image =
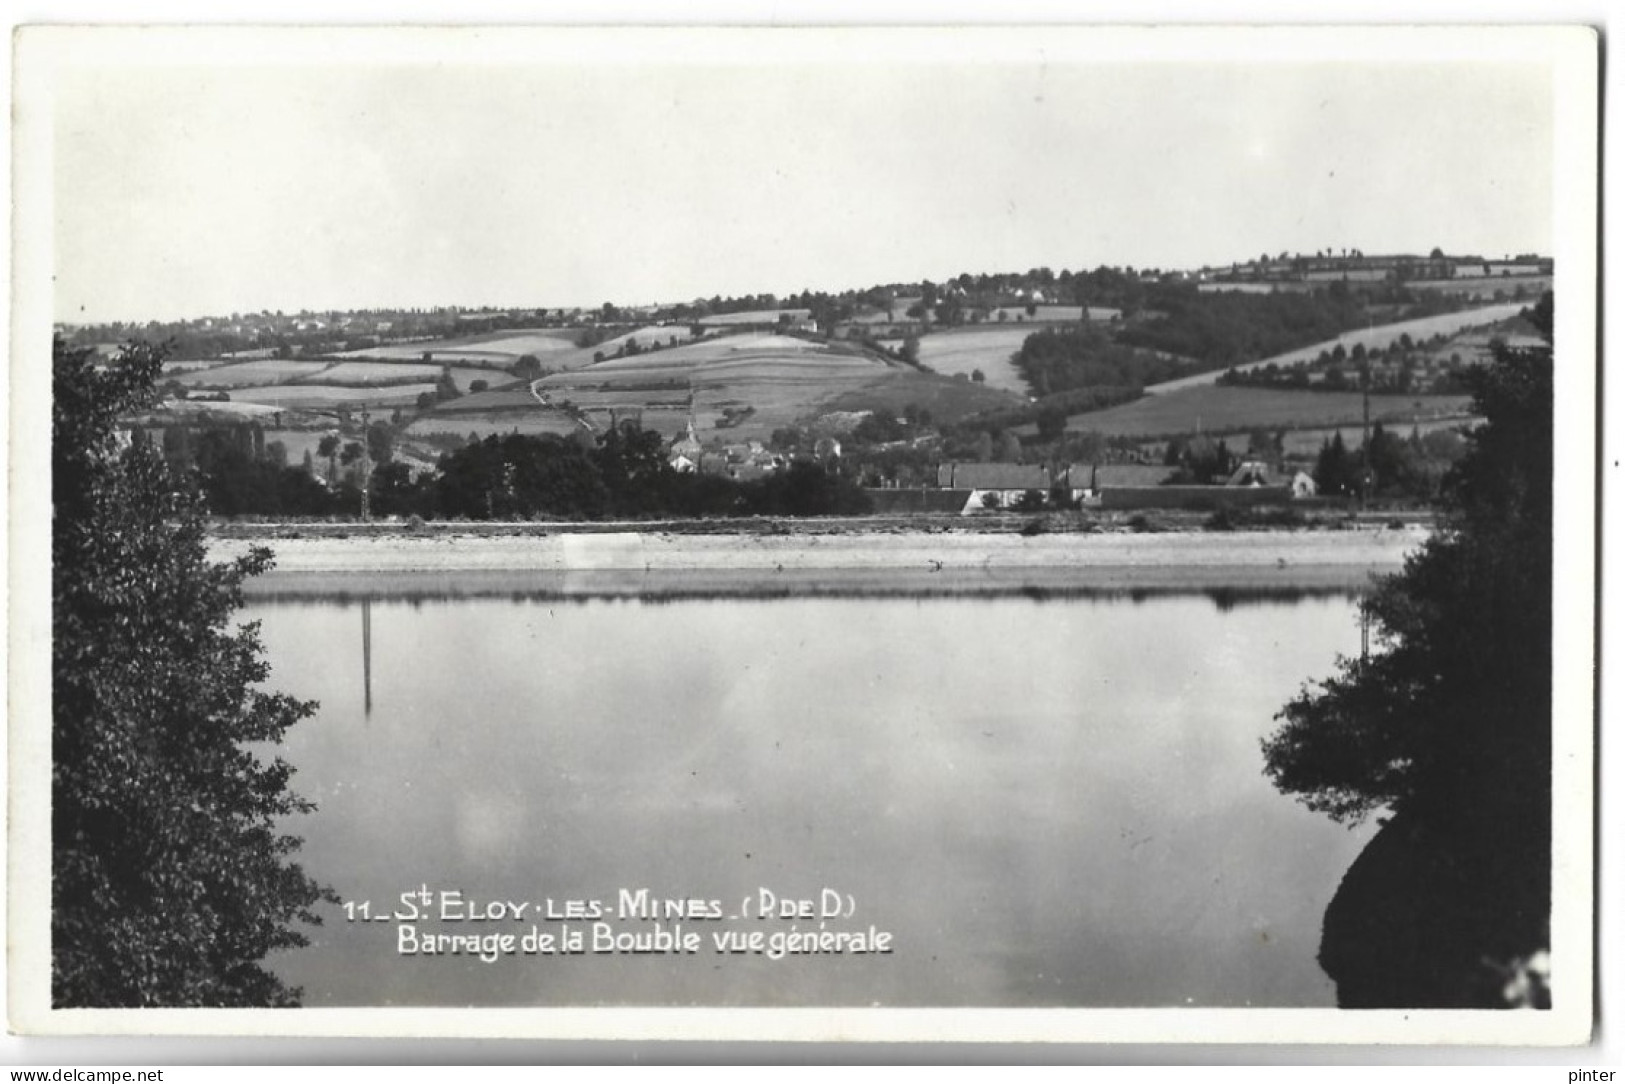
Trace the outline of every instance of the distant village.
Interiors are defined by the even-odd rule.
[[[1476,279],[1512,279],[1552,275],[1554,260],[1534,254],[1523,254],[1512,257],[1448,256],[1436,248],[1428,256],[1398,255],[1368,256],[1356,250],[1339,251],[1325,250],[1310,254],[1284,253],[1272,257],[1266,254],[1248,262],[1231,264],[1228,269],[1205,268],[1195,273],[1196,280],[1214,285],[1248,283],[1310,287],[1335,283],[1374,283],[1389,282],[1422,283]]]
[[[1516,314],[1551,289],[1554,261],[1544,256],[1380,255],[1330,250],[1272,255],[1195,271],[1119,268],[979,274],[825,294],[721,296],[668,305],[241,313],[176,322],[58,327],[61,342],[113,357],[124,341],[168,343],[159,403],[126,421],[129,439],[158,442],[173,465],[199,471],[220,514],[306,516],[560,514],[716,514],[777,508],[800,490],[785,477],[814,470],[831,484],[807,509],[968,515],[1073,510],[1309,508],[1370,499],[1426,504],[1463,446],[1468,372],[1498,343],[1529,343],[1534,333]],[[619,433],[626,428],[659,443],[659,467],[678,481],[591,498],[546,481],[527,496],[493,479],[532,470],[600,472],[599,487],[623,484]],[[580,462],[522,467],[514,440],[564,442]],[[450,492],[451,488],[484,487],[474,500]],[[654,460],[645,441],[639,470]]]

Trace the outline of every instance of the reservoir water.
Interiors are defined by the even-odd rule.
[[[350,905],[326,907],[310,946],[272,960],[312,1006],[704,1005],[709,1006],[1332,1006],[1334,990],[1315,962],[1324,907],[1374,827],[1349,831],[1279,795],[1262,774],[1259,744],[1284,702],[1360,646],[1356,607],[1346,596],[1251,602],[1186,595],[1143,598],[718,599],[669,602],[503,598],[252,603],[280,691],[321,701],[320,713],[292,729],[284,755],[297,769],[293,786],[320,808],[291,827],[306,840],[299,861]],[[716,934],[888,933],[887,951],[799,954],[717,951]],[[406,926],[420,934],[514,934],[513,951],[497,956],[402,952]],[[602,935],[699,934],[699,951],[591,952],[595,907]],[[645,888],[648,901],[695,900],[671,918],[619,910]],[[550,934],[560,949],[572,930],[587,939],[581,953],[523,951],[523,935]],[[491,900],[525,904],[519,916],[474,922]]]

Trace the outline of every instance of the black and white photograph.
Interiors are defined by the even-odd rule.
[[[1505,27],[23,27],[16,40],[10,579],[10,1017],[22,1033],[1522,1044],[1584,1044],[1595,1017],[1598,36],[1585,26]]]

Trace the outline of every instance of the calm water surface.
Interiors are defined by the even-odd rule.
[[[321,712],[289,733],[296,788],[321,808],[299,822],[305,867],[351,902],[371,900],[376,914],[420,886],[533,904],[523,923],[417,925],[422,931],[526,933],[544,901],[597,900],[613,910],[619,888],[722,901],[724,921],[683,923],[706,939],[700,954],[473,957],[399,956],[395,922],[351,922],[331,907],[310,948],[278,957],[275,967],[316,1005],[740,1005],[1035,1006],[1333,1005],[1333,989],[1315,962],[1322,910],[1371,830],[1350,832],[1278,795],[1262,775],[1259,744],[1284,701],[1360,645],[1353,602],[1343,598],[1227,607],[1196,596],[1135,601],[991,599],[578,602],[494,600],[253,604],[281,691],[321,701]],[[815,899],[826,885],[851,898],[856,910],[825,928],[891,931],[892,954],[770,958],[712,952],[712,933],[788,929],[791,923],[732,917],[757,890]]]

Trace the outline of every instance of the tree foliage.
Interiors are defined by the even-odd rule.
[[[1520,836],[1537,852],[1549,826],[1551,750],[1550,668],[1552,525],[1552,360],[1550,350],[1496,347],[1494,362],[1474,371],[1475,411],[1487,420],[1467,437],[1468,450],[1444,481],[1447,520],[1398,575],[1384,579],[1362,606],[1376,633],[1377,648],[1368,658],[1345,660],[1337,676],[1300,694],[1279,715],[1282,725],[1264,746],[1267,771],[1280,789],[1340,821],[1356,822],[1381,806],[1425,816],[1472,815]],[[1550,301],[1534,314],[1549,338]]]
[[[1119,341],[1198,360],[1201,369],[1222,368],[1258,358],[1267,357],[1337,336],[1342,331],[1365,325],[1365,313],[1359,302],[1345,290],[1260,294],[1200,291],[1190,284],[1160,286],[1153,300],[1164,316],[1123,330]]]
[[[660,434],[628,421],[602,434],[589,446],[577,439],[519,434],[487,437],[441,457],[439,480],[421,495],[435,498],[413,510],[474,519],[550,517],[572,519],[666,515],[696,516],[742,514],[793,515],[854,514],[868,510],[868,500],[853,480],[805,461],[748,481],[702,472],[680,472],[671,466]]]
[[[284,515],[324,515],[338,510],[336,497],[313,478],[308,470],[279,465],[271,455],[254,453],[247,426],[202,430],[182,448],[169,447],[166,458],[172,471],[193,471],[210,514],[227,516],[245,514]],[[174,427],[164,433],[185,432],[184,428]]]
[[[1011,361],[1024,376],[1035,395],[1042,398],[1056,393],[1100,387],[1140,387],[1183,375],[1191,369],[1188,364],[1116,342],[1101,329],[1090,327],[1047,328],[1028,337]]]
[[[1165,458],[1178,468],[1167,480],[1165,484],[1186,485],[1223,485],[1240,463],[1222,438],[1217,441],[1204,435],[1198,435],[1187,440],[1177,438],[1170,442]]]
[[[119,415],[148,403],[163,355],[151,347],[132,347],[103,370],[90,353],[58,346],[54,352],[52,461],[53,479],[53,1001],[60,1007],[193,1006],[277,1006],[294,1004],[299,996],[261,964],[269,953],[307,943],[297,923],[319,921],[310,908],[329,894],[290,860],[299,843],[279,829],[286,817],[313,808],[288,790],[291,767],[266,749],[315,706],[260,689],[268,673],[254,625],[232,628],[244,579],[269,567],[270,554],[262,549],[226,565],[207,560],[200,495],[145,441],[120,451],[114,433]]]
[[[492,436],[442,457],[437,488],[440,510],[446,515],[482,519],[524,518],[537,514],[561,517],[595,518],[604,514],[609,502],[608,490],[585,449],[576,441],[553,437],[511,435]]]
[[[1349,453],[1340,430],[1335,432],[1332,437],[1324,441],[1318,455],[1313,475],[1318,493],[1326,495],[1349,495],[1358,492],[1360,470],[1358,456]]]

